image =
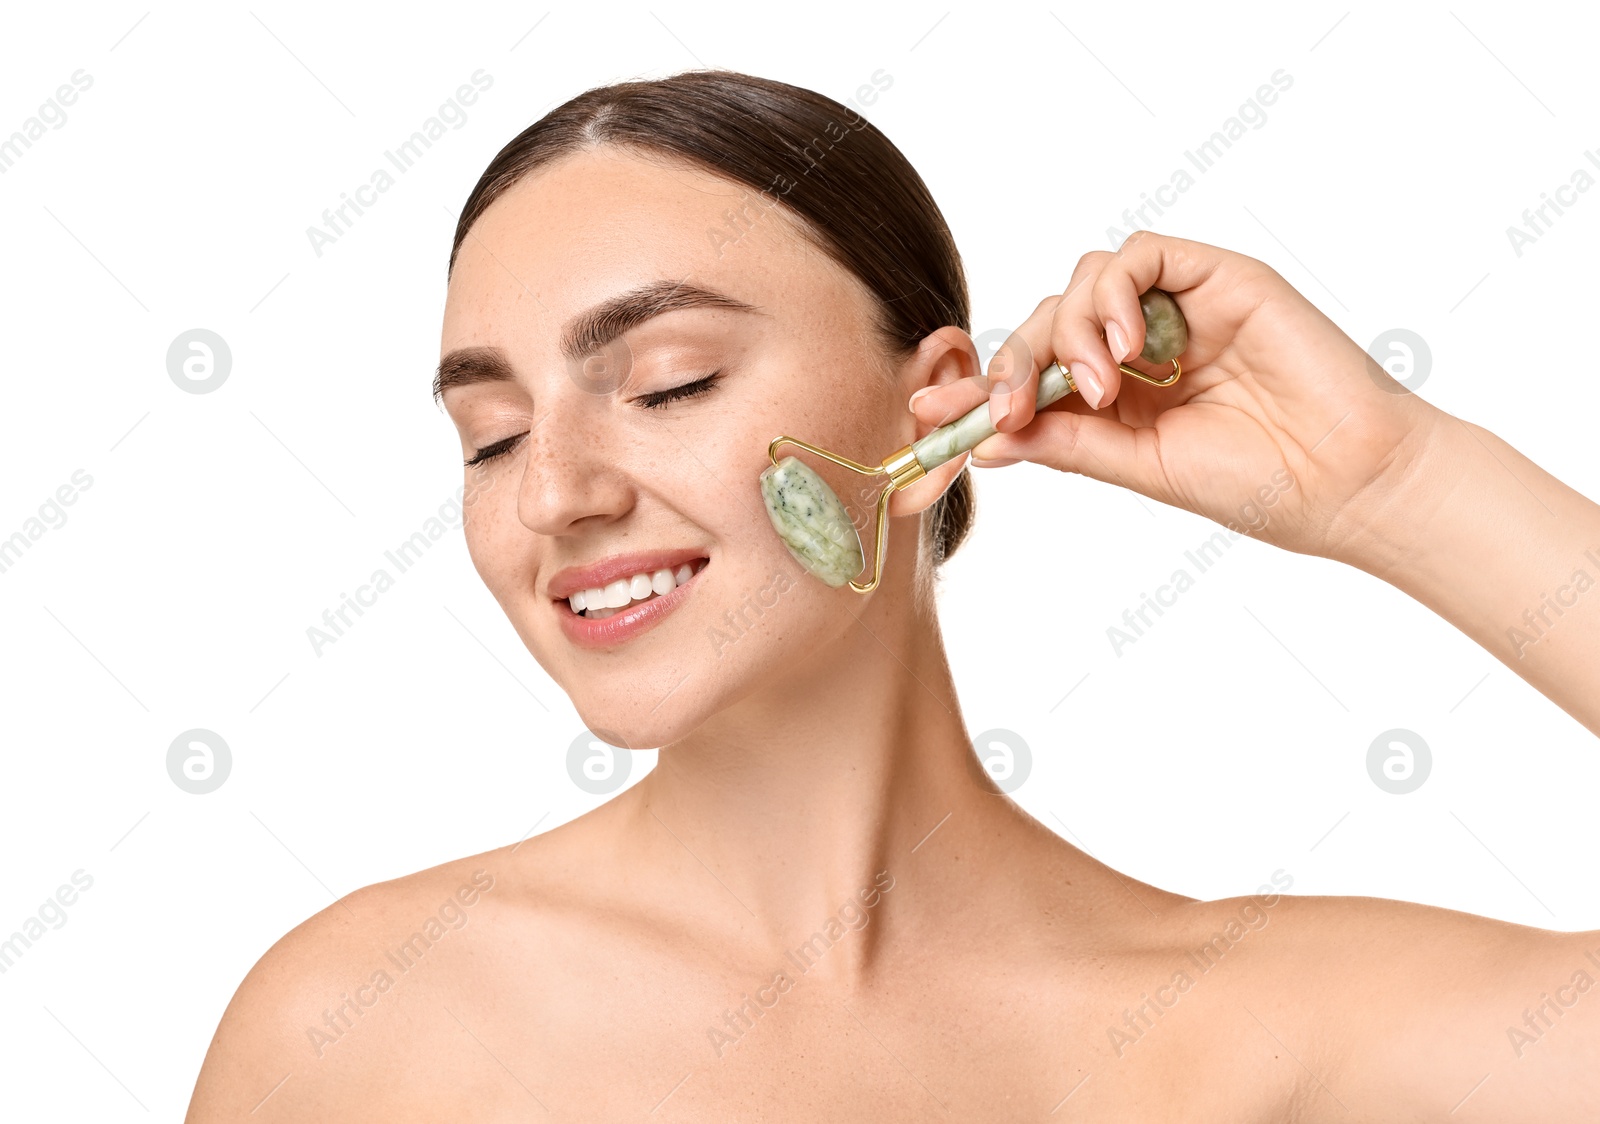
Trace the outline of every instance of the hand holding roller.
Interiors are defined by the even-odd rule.
[[[847,583],[858,593],[869,593],[881,580],[886,542],[888,497],[995,433],[986,400],[958,419],[891,454],[878,466],[864,465],[784,434],[769,443],[770,466],[761,473],[760,485],[771,523],[795,558],[812,574],[834,588]],[[865,476],[887,475],[890,485],[878,496],[876,544],[872,579],[864,584],[854,580],[864,566],[860,537],[843,503],[815,471],[793,456],[777,460],[777,449],[787,442]],[[1153,288],[1139,297],[1147,331],[1141,358],[1150,363],[1172,363],[1172,373],[1160,381],[1121,363],[1118,368],[1125,374],[1157,386],[1171,386],[1182,374],[1177,357],[1188,347],[1187,323],[1170,294]],[[1039,376],[1036,410],[1040,410],[1077,389],[1070,372],[1052,362]]]

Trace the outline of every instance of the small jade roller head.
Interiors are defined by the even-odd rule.
[[[846,508],[833,491],[812,468],[791,455],[763,470],[759,480],[771,523],[795,558],[812,574],[835,588],[858,576],[865,563],[860,537]]]
[[[834,588],[848,583],[857,593],[871,592],[881,579],[887,535],[887,506],[890,495],[995,434],[985,401],[967,414],[894,453],[877,466],[864,465],[791,437],[781,435],[769,444],[770,465],[760,474],[760,487],[770,521],[787,548],[808,572]],[[776,452],[782,444],[793,444],[854,472],[869,476],[886,475],[890,484],[877,498],[877,542],[870,581],[854,581],[866,565],[861,540],[848,510],[818,473],[792,455],[779,460]],[[1152,364],[1171,363],[1173,372],[1161,380],[1121,363],[1118,368],[1125,374],[1155,386],[1171,386],[1182,373],[1177,358],[1188,348],[1188,326],[1172,295],[1153,288],[1139,297],[1147,335],[1139,357]],[[1036,409],[1044,408],[1077,389],[1069,372],[1054,362],[1040,372]]]

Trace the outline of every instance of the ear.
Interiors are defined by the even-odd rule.
[[[914,354],[908,359],[900,372],[900,391],[903,402],[908,402],[911,395],[920,389],[943,385],[982,375],[982,365],[975,344],[967,332],[955,326],[944,326],[925,337]],[[938,467],[911,485],[893,494],[889,503],[889,515],[894,516],[914,515],[928,508],[946,491],[967,462],[968,454],[963,454]],[[906,443],[919,439],[931,432],[936,426],[916,420],[907,410]]]

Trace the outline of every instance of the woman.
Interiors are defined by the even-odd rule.
[[[331,1119],[998,1120],[1550,1120],[1600,1112],[1600,994],[1579,1003],[1600,972],[1600,933],[1562,934],[1389,900],[1284,896],[1271,884],[1252,897],[1204,903],[1126,878],[1071,846],[1004,797],[976,758],[959,712],[931,595],[936,568],[968,532],[971,485],[959,460],[897,494],[884,583],[865,598],[805,577],[769,527],[755,484],[772,435],[793,432],[836,450],[888,451],[989,397],[1001,431],[977,450],[997,462],[1023,458],[1111,480],[1224,522],[1288,474],[1263,538],[1365,568],[1435,608],[1584,723],[1600,732],[1598,598],[1580,599],[1534,644],[1513,654],[1505,630],[1600,543],[1600,509],[1482,430],[1409,395],[1268,266],[1210,246],[1148,234],[1080,261],[1064,294],[1044,300],[997,357],[1019,385],[984,387],[958,252],[924,184],[871,124],[819,94],[740,74],[705,72],[593,90],[554,110],[501,151],[471,194],[457,227],[436,390],[459,431],[472,489],[465,534],[476,567],[531,651],[591,726],[619,745],[664,747],[654,772],[592,813],[520,843],[357,891],[288,933],[251,971],[222,1019],[190,1107],[190,1121]],[[1143,345],[1136,294],[1154,285],[1176,293],[1193,332],[1182,381],[1166,391],[1119,381],[1115,363]],[[1057,357],[1074,372],[1084,396],[1032,417],[1035,372]]]

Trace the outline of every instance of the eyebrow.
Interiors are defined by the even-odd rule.
[[[682,281],[657,280],[609,298],[572,317],[561,330],[560,350],[568,360],[579,361],[646,321],[669,312],[692,308],[717,308],[750,313],[761,312],[759,307],[717,291],[692,285]],[[485,382],[514,381],[515,373],[505,351],[493,346],[474,346],[450,351],[439,364],[433,383],[433,397],[437,401],[447,389]]]

